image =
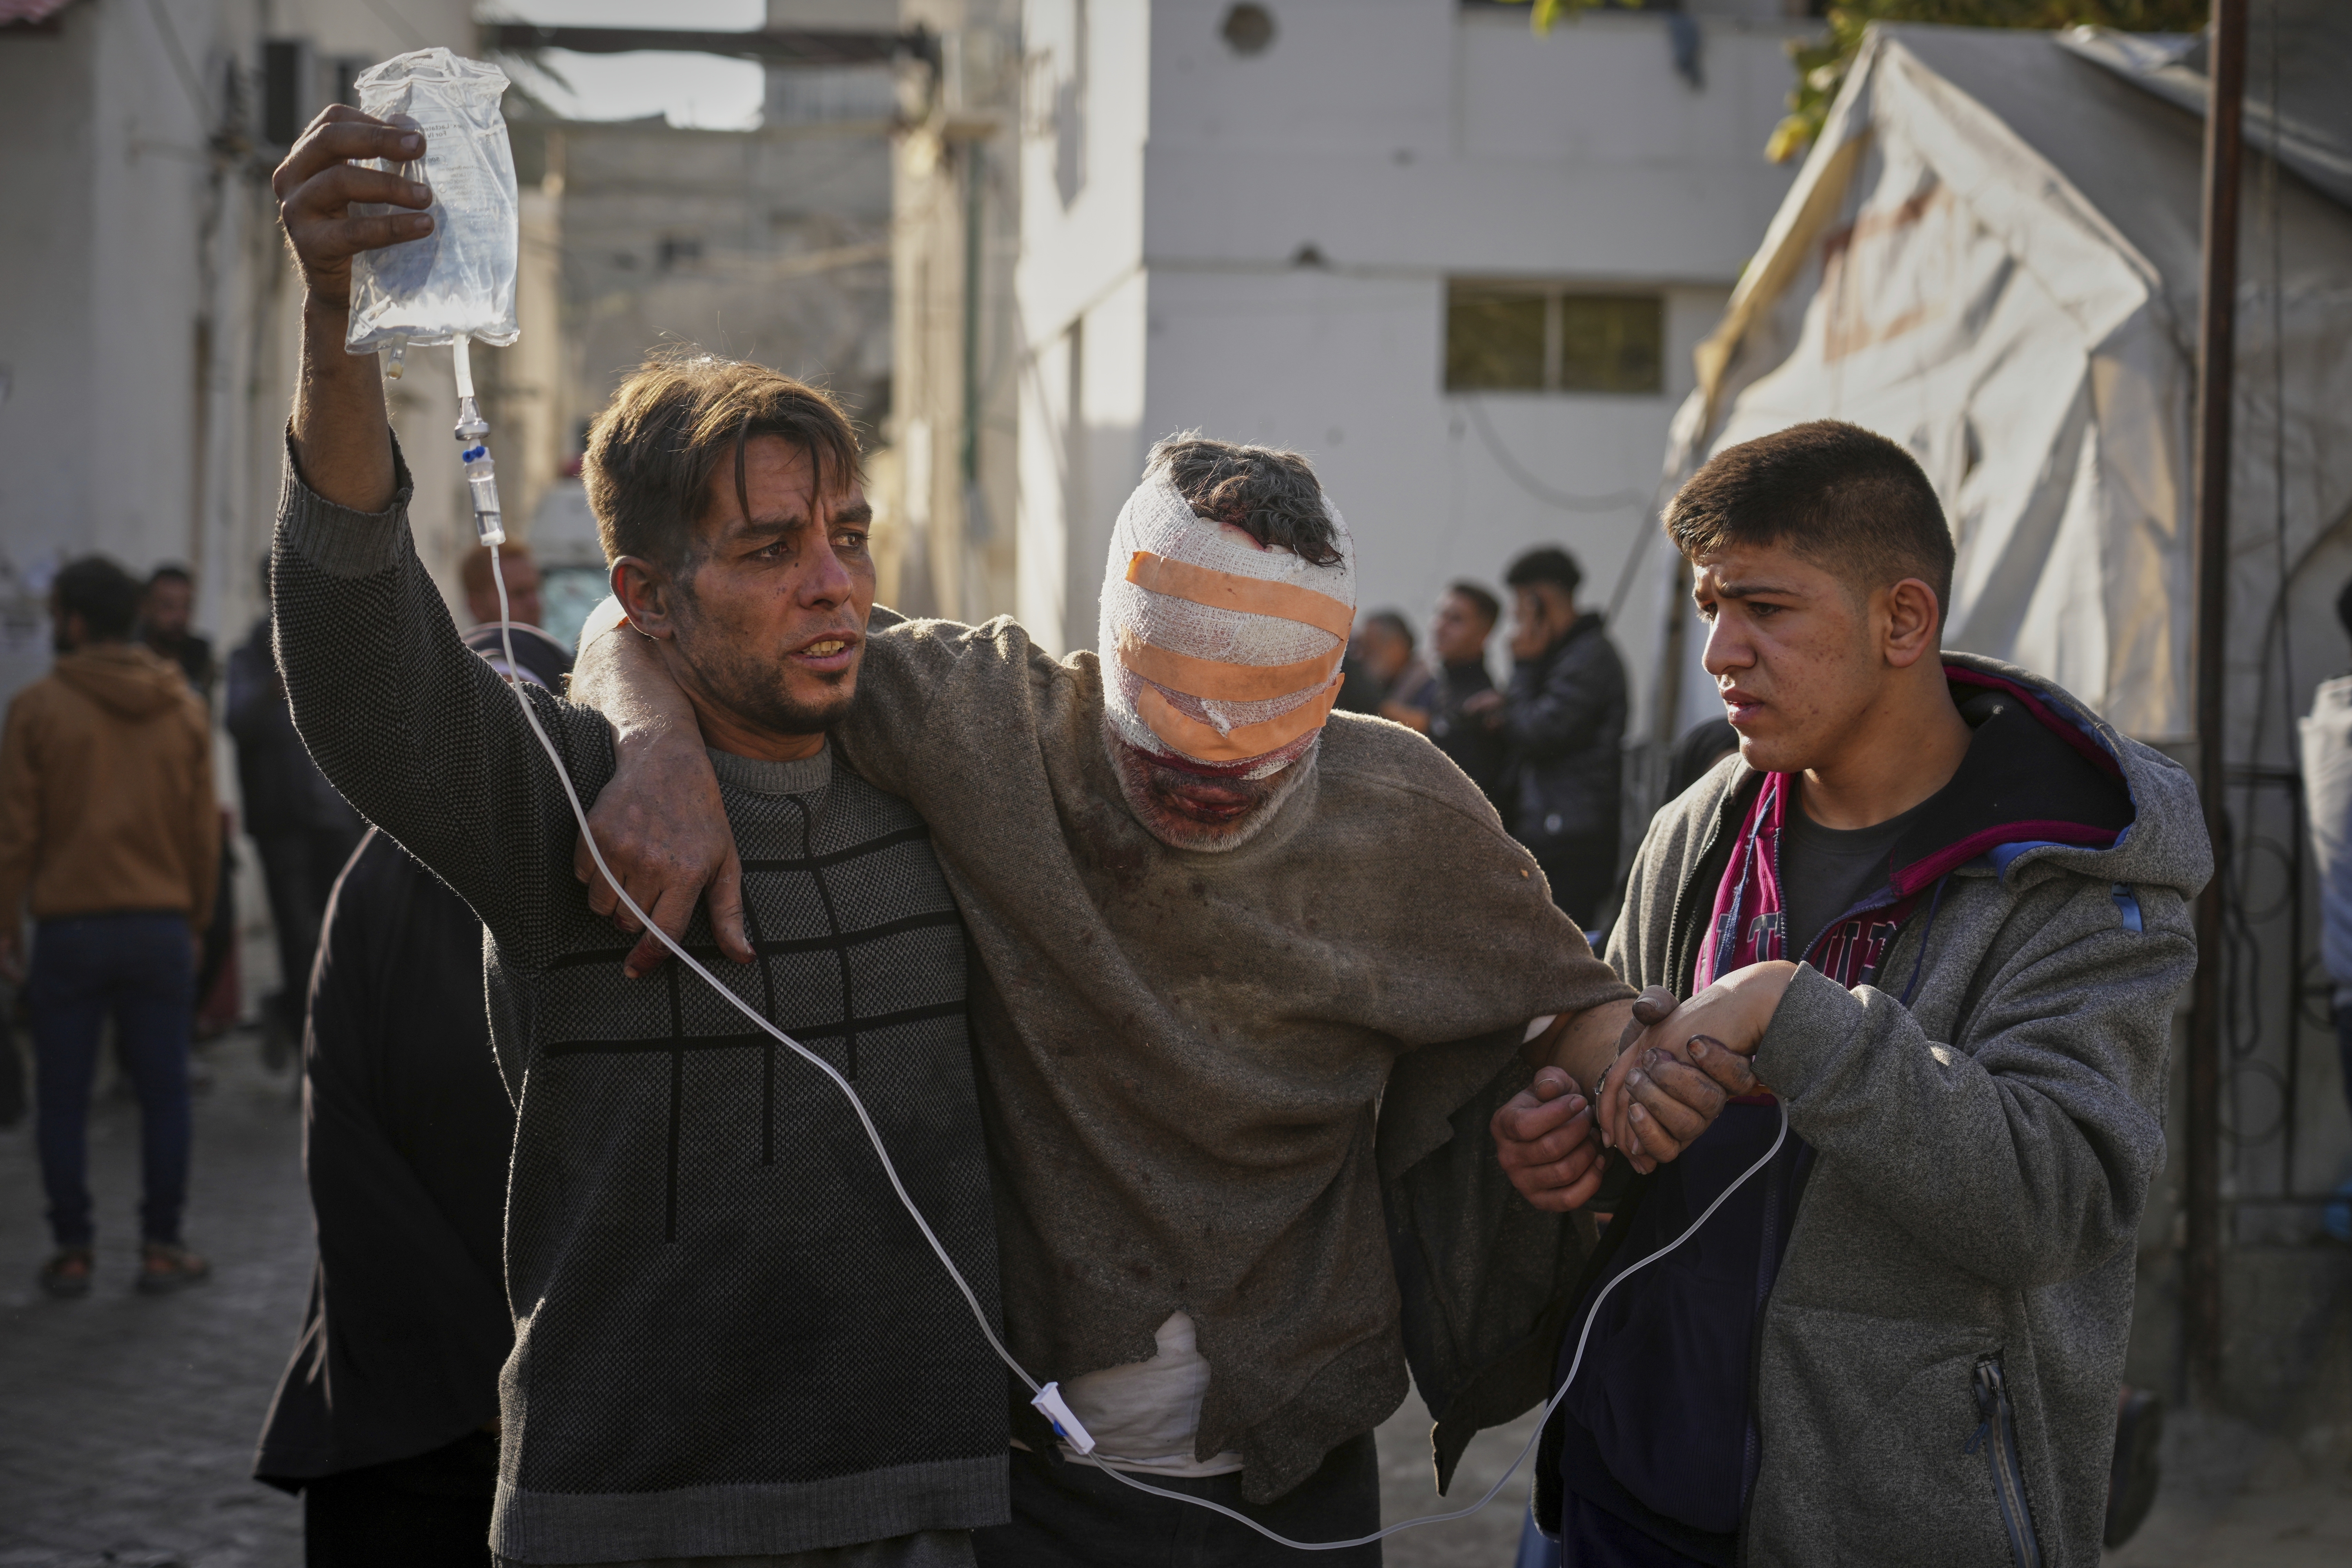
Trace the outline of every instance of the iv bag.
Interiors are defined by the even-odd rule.
[[[512,154],[499,101],[509,79],[498,68],[435,47],[401,55],[368,68],[354,83],[363,113],[425,134],[425,157],[404,164],[374,160],[372,165],[425,184],[431,192],[435,232],[422,237],[353,257],[346,351],[361,354],[403,344],[440,345],[465,335],[501,347],[519,338],[515,297],[519,246],[519,195]],[[408,211],[380,204],[353,204],[353,212],[373,215]]]

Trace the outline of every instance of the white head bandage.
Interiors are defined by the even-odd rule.
[[[1107,717],[1120,737],[1139,749],[1260,776],[1286,765],[1311,743],[1336,700],[1355,600],[1352,545],[1343,521],[1326,498],[1340,559],[1332,565],[1315,567],[1287,550],[1260,545],[1239,527],[1198,517],[1162,469],[1147,477],[1128,500],[1113,530],[1101,598],[1101,658]]]

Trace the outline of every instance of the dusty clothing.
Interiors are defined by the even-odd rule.
[[[95,644],[58,657],[50,675],[25,689],[11,702],[0,744],[0,920],[12,929],[27,897],[37,920],[127,911],[179,913],[200,933],[211,919],[221,845],[211,766],[211,745],[206,710],[176,667],[137,644]]]
[[[1216,854],[1173,849],[1153,837],[1128,807],[1106,751],[1099,667],[1092,652],[1055,662],[1014,624],[898,623],[877,611],[855,709],[836,735],[861,773],[908,799],[927,821],[986,973],[973,986],[975,1036],[994,1169],[1009,1343],[1040,1379],[1061,1379],[1153,1356],[1156,1331],[1178,1309],[1190,1314],[1212,1373],[1195,1437],[1196,1458],[1238,1449],[1251,1501],[1277,1497],[1394,1409],[1405,1389],[1405,1357],[1380,1177],[1466,1131],[1447,1119],[1513,1071],[1525,1021],[1629,995],[1550,903],[1533,863],[1466,778],[1420,735],[1379,720],[1334,714],[1302,783],[1254,839]],[[1480,1119],[1477,1156],[1494,1163]]]
[[[1736,1519],[1746,1562],[1764,1566],[1861,1561],[1982,1566],[2024,1560],[2012,1532],[2031,1531],[2052,1568],[2096,1563],[2134,1282],[2134,1236],[2163,1150],[2162,1121],[2173,1003],[2195,965],[2189,901],[2211,871],[2195,788],[2178,764],[2116,732],[2052,684],[1994,660],[1947,653],[1955,694],[1979,731],[1960,773],[1895,844],[1885,887],[1816,939],[1756,1053],[1757,1074],[1782,1097],[1797,1152],[1778,1186],[1781,1248],[1753,1343],[1754,1459],[1746,1511]],[[1733,757],[1656,816],[1639,857],[1611,957],[1629,981],[1677,987],[1782,952],[1770,902],[1738,895],[1735,857],[1769,870],[1772,781]],[[2116,816],[2034,750],[2057,745],[2073,772],[2111,779]],[[1701,965],[1716,935],[1735,951]]]
[[[491,1543],[501,1558],[562,1563],[786,1554],[999,1522],[1009,1515],[1003,1373],[956,1289],[898,1200],[839,1091],[677,964],[634,984],[620,970],[630,942],[593,913],[571,868],[575,825],[557,774],[504,681],[462,643],[409,538],[406,483],[384,513],[355,514],[309,491],[289,463],[273,561],[277,633],[295,720],[329,776],[482,920],[490,1037],[516,1110],[503,1263],[516,1339],[500,1380],[503,1449]],[[992,1310],[996,1264],[966,1016],[964,932],[921,826],[906,805],[833,762],[831,748],[796,763],[717,758],[721,800],[741,847],[752,964],[708,963],[724,984],[855,1082],[909,1193],[982,1303]],[[584,796],[611,776],[611,735],[603,719],[530,685],[525,694]],[[686,944],[711,955],[708,921],[698,916]]]

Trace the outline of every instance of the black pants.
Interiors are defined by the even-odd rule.
[[[498,1461],[498,1440],[478,1433],[441,1449],[415,1458],[310,1480],[304,1486],[306,1568],[490,1568],[488,1535]]]
[[[1302,1553],[1202,1508],[1140,1493],[1087,1465],[1018,1449],[1012,1453],[1012,1522],[973,1533],[979,1568],[1297,1568],[1309,1562],[1320,1568],[1377,1568],[1382,1560],[1379,1543],[1345,1551]],[[1373,1435],[1366,1432],[1333,1449],[1318,1470],[1286,1495],[1265,1506],[1243,1503],[1240,1473],[1194,1479],[1139,1477],[1152,1486],[1223,1504],[1293,1540],[1310,1542],[1351,1539],[1380,1529],[1379,1472]]]

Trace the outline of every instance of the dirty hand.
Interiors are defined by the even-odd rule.
[[[1557,1066],[1539,1068],[1531,1085],[1496,1112],[1489,1125],[1499,1162],[1510,1182],[1534,1207],[1562,1214],[1583,1206],[1598,1191],[1604,1167],[1603,1152],[1595,1136],[1591,1107],[1573,1078]]]
[[[329,105],[310,125],[273,175],[272,187],[280,203],[280,223],[302,274],[310,306],[339,310],[348,309],[351,258],[358,253],[421,238],[433,231],[433,218],[420,210],[369,216],[352,212],[354,202],[422,210],[432,204],[428,187],[394,173],[362,167],[352,160],[381,159],[398,163],[422,158],[425,142],[420,132],[392,126],[343,104]]]
[[[619,749],[615,773],[597,797],[588,817],[597,847],[631,898],[663,931],[680,941],[707,888],[711,927],[722,954],[739,963],[754,957],[744,931],[740,862],[712,769],[697,733]],[[584,839],[575,842],[574,875],[588,887],[590,908],[625,932],[643,935],[623,965],[628,978],[639,978],[665,963],[669,952],[620,902],[611,884],[597,873]]]
[[[1676,1157],[1703,1133],[1730,1100],[1767,1089],[1753,1072],[1752,1058],[1796,966],[1775,962],[1746,968],[1705,989],[1626,1043],[1602,1088],[1600,1112],[1606,1137],[1643,1173]]]

